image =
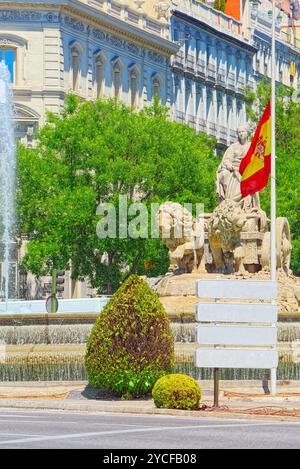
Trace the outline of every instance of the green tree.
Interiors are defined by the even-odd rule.
[[[276,166],[277,172],[276,176],[277,188],[277,215],[287,217],[290,224],[293,243],[292,264],[292,268],[295,273],[300,273],[300,227],[299,223],[300,203],[300,194],[299,185],[297,181],[297,176],[300,163],[300,124],[299,120],[300,110],[300,102],[297,100],[295,90],[286,88],[282,86],[277,86],[276,91]],[[250,103],[248,107],[248,114],[251,121],[256,125],[259,121],[270,97],[271,91],[269,80],[264,80],[259,83],[258,88],[256,93],[249,93],[248,98]],[[268,186],[261,194],[262,207],[270,214],[270,187]]]
[[[154,264],[149,273],[155,275],[166,272],[168,262],[167,251],[158,239],[123,239],[115,238],[99,239],[96,234],[96,228],[100,218],[95,214],[99,203],[112,203],[118,216],[120,195],[128,195],[129,205],[138,198],[149,206],[153,202],[160,203],[167,200],[192,203],[203,202],[207,211],[215,206],[214,181],[217,161],[213,153],[215,141],[203,134],[196,134],[190,127],[169,121],[167,110],[156,101],[152,106],[139,113],[115,100],[81,101],[72,95],[67,98],[66,106],[60,115],[49,114],[48,123],[40,130],[36,149],[27,149],[20,145],[18,171],[19,175],[18,192],[20,234],[29,240],[27,254],[24,260],[25,268],[38,275],[49,273],[54,269],[72,268],[73,279],[89,278],[93,287],[98,288],[100,292],[113,292],[130,275],[136,272],[145,273],[145,260]]]

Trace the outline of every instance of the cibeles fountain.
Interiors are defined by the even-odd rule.
[[[242,124],[238,130],[239,139],[227,149],[217,171],[216,178],[216,190],[218,198],[218,203],[213,213],[203,213],[195,220],[190,213],[187,217],[187,210],[178,203],[166,202],[161,205],[158,217],[159,230],[166,245],[169,249],[170,262],[171,266],[168,274],[157,283],[156,288],[161,297],[172,296],[172,291],[181,292],[190,284],[190,291],[194,292],[195,287],[193,278],[212,278],[225,276],[227,278],[257,278],[266,279],[270,278],[270,239],[269,222],[266,212],[261,209],[259,193],[243,198],[240,189],[241,176],[239,172],[240,162],[247,152],[250,145],[248,138],[250,130],[247,124]],[[281,313],[300,312],[300,297],[299,293],[300,283],[296,277],[291,273],[290,265],[292,246],[290,230],[288,219],[283,217],[278,217],[276,221],[277,271],[279,286],[279,301]],[[182,227],[182,237],[176,237],[174,227],[178,226]],[[289,287],[290,291],[287,299],[287,291]],[[169,232],[169,237],[162,236]]]
[[[164,240],[169,250],[170,262],[170,271],[156,283],[155,288],[172,321],[176,340],[181,343],[182,363],[183,369],[202,377],[212,376],[209,371],[194,369],[195,329],[195,306],[198,301],[195,290],[196,280],[201,278],[213,279],[218,278],[270,280],[270,240],[269,221],[267,215],[261,208],[258,193],[242,199],[240,187],[241,177],[239,171],[240,163],[250,147],[249,137],[250,129],[246,123],[238,128],[238,141],[230,146],[225,153],[216,174],[216,188],[218,203],[213,213],[204,213],[195,220],[191,214],[187,217],[186,210],[177,203],[167,202],[161,205],[158,219],[160,234],[169,233],[170,237]],[[288,218],[278,217],[276,223],[277,265],[279,318],[278,329],[278,347],[280,352],[279,379],[300,379],[300,279],[293,275],[290,268],[292,245]],[[228,378],[263,377],[262,373],[257,370],[223,370],[223,376]],[[182,237],[176,237],[175,232],[179,225],[182,229]],[[200,225],[204,233],[198,235]]]
[[[205,214],[196,221],[188,211],[183,211],[178,203],[167,202],[161,206],[158,219],[162,231],[171,227],[167,244],[170,253],[171,269],[164,277],[155,281],[155,287],[171,319],[175,340],[176,371],[187,373],[201,379],[211,379],[212,370],[194,369],[195,332],[195,281],[200,278],[213,278],[220,276],[243,278],[269,278],[270,241],[269,224],[266,214],[260,209],[258,195],[240,203],[238,166],[249,145],[247,126],[239,130],[239,141],[227,150],[217,174],[218,205],[212,214]],[[4,64],[0,64],[0,172],[1,182],[0,191],[1,261],[3,265],[0,310],[0,346],[5,346],[5,360],[0,361],[0,381],[82,380],[87,378],[84,364],[85,344],[96,318],[107,299],[99,299],[94,311],[90,311],[77,300],[75,306],[66,300],[68,311],[55,314],[46,314],[44,302],[28,302],[15,299],[17,289],[15,285],[16,254],[15,243],[15,171],[16,167],[12,96],[8,73]],[[288,221],[280,217],[277,221],[278,273],[280,288],[280,321],[278,327],[279,348],[281,356],[278,379],[300,379],[300,291],[299,282],[290,272],[291,243]],[[264,377],[262,370],[225,370],[223,379],[259,379]],[[177,240],[172,239],[173,227],[177,225],[188,225],[187,235]],[[77,306],[85,313],[77,314],[75,310]],[[198,233],[197,240],[193,240],[193,232]]]

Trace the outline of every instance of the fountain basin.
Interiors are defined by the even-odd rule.
[[[0,381],[82,381],[87,379],[87,375],[84,362],[85,344],[80,345],[53,345],[4,346],[2,360],[0,354]],[[209,380],[213,378],[213,370],[209,369],[194,368],[194,354],[195,344],[175,344],[175,372],[186,373],[198,379],[205,379]],[[292,363],[292,353],[287,356],[285,352],[280,352],[280,361],[278,369],[278,380],[298,380],[300,377],[300,363]],[[226,369],[221,372],[222,379],[233,380],[262,380],[269,377],[269,370],[238,370]]]

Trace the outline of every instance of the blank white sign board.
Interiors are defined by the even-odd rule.
[[[201,326],[197,327],[197,342],[202,345],[222,345],[245,346],[272,346],[276,344],[277,340],[277,327],[248,327],[230,326],[208,325],[206,326]]]
[[[277,296],[277,282],[269,281],[233,280],[228,280],[219,279],[215,280],[198,280],[196,288],[198,298],[206,298],[213,299],[217,298],[228,299],[237,299],[246,300],[250,299],[263,300],[275,300]]]
[[[228,349],[196,349],[196,367],[205,368],[242,368],[246,369],[248,368],[257,369],[273,369],[278,367],[278,352],[274,350]]]
[[[242,323],[277,323],[278,310],[277,306],[272,304],[254,303],[212,303],[201,303],[197,304],[196,320],[199,322],[220,322],[227,323],[225,322]]]

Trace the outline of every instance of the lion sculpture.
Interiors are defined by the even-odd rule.
[[[204,219],[196,220],[188,210],[178,203],[166,202],[161,205],[157,214],[157,222],[161,238],[169,250],[170,264],[171,262],[170,271],[174,271],[178,268],[181,272],[189,273],[194,272],[199,272],[204,268],[202,261],[204,262]]]
[[[241,233],[247,221],[246,213],[242,210],[238,203],[231,200],[224,200],[221,204],[217,206],[208,222],[208,238],[210,247],[216,270],[219,273],[231,273],[236,272],[243,274],[245,270],[243,262],[244,254],[244,249],[241,243]]]

